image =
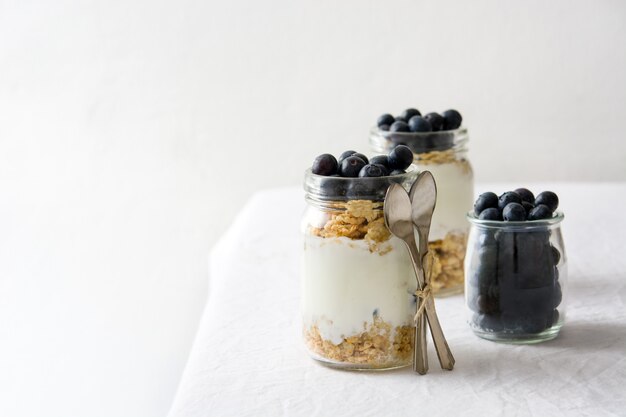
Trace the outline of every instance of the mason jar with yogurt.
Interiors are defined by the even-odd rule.
[[[416,279],[407,250],[403,242],[391,234],[385,225],[383,213],[383,199],[390,183],[398,183],[408,189],[417,176],[417,169],[413,165],[404,174],[373,178],[328,177],[313,174],[310,169],[306,171],[304,183],[307,205],[301,224],[304,240],[301,307],[304,341],[310,355],[316,360],[333,367],[353,369],[390,369],[411,365],[413,349]]]
[[[392,132],[375,126],[370,132],[370,146],[372,151],[376,153],[388,152],[398,145],[405,144],[414,152],[414,164],[421,170],[427,170],[432,173],[437,183],[437,197],[436,208],[433,215],[429,238],[429,251],[433,256],[431,286],[435,295],[442,296],[461,293],[464,287],[464,261],[468,231],[465,215],[473,206],[473,171],[467,155],[468,131],[464,126],[453,130],[430,132]]]

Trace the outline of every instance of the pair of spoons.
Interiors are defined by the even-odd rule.
[[[417,312],[415,319],[416,328],[413,370],[422,375],[428,372],[426,326],[425,313],[441,367],[448,370],[453,370],[455,361],[444,335],[435,310],[434,301],[430,288],[430,276],[425,271],[428,249],[428,238],[432,216],[435,207],[437,192],[435,180],[429,171],[422,171],[412,185],[409,194],[400,184],[393,184],[388,188],[384,202],[384,217],[386,225],[393,235],[404,241],[408,249],[417,280],[418,295]],[[415,239],[415,229],[417,229],[419,249]]]

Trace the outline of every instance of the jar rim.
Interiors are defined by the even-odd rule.
[[[482,220],[477,218],[473,210],[471,210],[466,213],[466,218],[471,224],[486,228],[503,229],[513,229],[517,230],[524,229],[529,229],[544,228],[556,225],[562,222],[565,216],[563,212],[557,210],[551,218],[536,220],[514,221],[488,220]]]
[[[382,136],[394,135],[394,136],[410,138],[413,137],[419,137],[442,136],[453,134],[457,135],[460,134],[466,134],[468,130],[466,126],[461,126],[457,129],[436,131],[422,132],[394,132],[381,130],[378,126],[374,126],[370,129],[370,133],[379,134]]]
[[[379,127],[375,126],[370,129],[369,141],[373,150],[379,152],[388,152],[392,149],[401,144],[408,146],[415,154],[427,153],[437,151],[441,152],[451,150],[455,152],[463,152],[467,150],[466,145],[469,140],[468,129],[462,126],[454,130],[438,131],[432,132],[397,132],[383,131]]]
[[[304,182],[303,186],[308,198],[323,201],[337,201],[364,200],[383,201],[387,188],[393,183],[404,185],[408,182],[412,182],[417,177],[419,170],[415,164],[411,164],[406,170],[405,174],[383,176],[381,177],[335,177],[313,174],[311,168],[306,169],[304,173]]]

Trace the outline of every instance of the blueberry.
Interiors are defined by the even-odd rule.
[[[526,221],[526,211],[522,205],[518,203],[509,203],[504,207],[502,214],[504,221]]]
[[[486,331],[497,332],[501,331],[503,328],[499,314],[475,314],[473,317],[473,323],[479,328]]]
[[[391,124],[389,131],[392,132],[410,132],[409,126],[406,122],[401,120],[398,120]]]
[[[487,229],[482,229],[477,231],[478,233],[478,243],[479,247],[492,246],[496,244],[495,236],[495,232],[493,230]]]
[[[562,289],[560,283],[557,282],[554,288],[552,300],[552,305],[555,309],[557,307],[561,304],[562,300]]]
[[[358,181],[353,181],[349,186],[346,195],[352,198],[361,198],[368,199],[372,198],[376,190],[375,184],[372,184],[368,182]]]
[[[478,254],[480,262],[480,266],[487,264],[495,264],[497,261],[497,247],[494,245],[487,245],[479,248]]]
[[[504,209],[506,205],[513,202],[516,203],[521,204],[522,201],[520,197],[517,193],[510,191],[502,194],[499,198],[498,203],[498,207],[502,210]]]
[[[552,255],[550,249],[549,234],[543,231],[528,231],[515,233],[516,255],[518,279],[518,288],[536,288],[553,286],[555,281],[554,266],[552,260]]]
[[[558,310],[555,309],[548,314],[548,324],[547,322],[548,327],[552,327],[554,325],[558,323],[559,318],[559,314]]]
[[[409,108],[405,110],[398,116],[401,118],[405,121],[409,121],[412,117],[417,116],[421,116],[421,114],[418,109],[413,108]]]
[[[552,217],[552,212],[549,207],[543,204],[539,204],[533,208],[529,213],[528,216],[528,220],[536,220],[547,219]]]
[[[428,121],[420,116],[413,116],[408,123],[409,129],[413,132],[428,132],[432,131],[432,127]]]
[[[551,212],[554,212],[557,208],[559,204],[559,200],[557,195],[553,192],[549,191],[544,191],[537,196],[535,200],[535,205],[539,205],[541,204],[545,205],[549,208]]]
[[[377,120],[377,126],[380,128],[384,125],[390,126],[395,120],[393,116],[390,114],[382,114]]]
[[[383,175],[384,176],[388,176],[390,172],[390,171],[387,166],[380,164],[374,164],[370,162],[371,165],[374,165],[378,167],[382,171]]]
[[[388,167],[389,162],[388,160],[388,156],[386,155],[377,155],[370,158],[369,163],[371,164],[375,164],[384,165],[382,166]]]
[[[479,196],[474,205],[474,212],[476,216],[479,216],[481,212],[488,208],[498,208],[498,197],[495,193],[491,192],[485,192]]]
[[[519,314],[513,313],[507,313],[502,313],[501,318],[502,324],[505,330],[512,333],[519,333],[521,325],[522,319]]]
[[[390,127],[390,125],[385,124],[380,126],[379,125],[379,129],[382,131],[389,131]]]
[[[326,176],[330,176],[336,174],[338,169],[338,163],[336,159],[333,155],[329,154],[322,154],[315,158],[312,166],[312,170],[313,174],[321,175]]]
[[[522,201],[522,205],[526,211],[526,216],[528,216],[528,215],[533,208],[534,208],[534,204],[530,202],[526,201]]]
[[[404,145],[397,145],[388,155],[388,164],[390,169],[393,170],[399,169],[404,170],[410,166],[413,161],[413,153],[410,148]]]
[[[343,160],[340,166],[339,170],[342,177],[357,177],[360,171],[366,164],[361,158],[354,156],[350,156]]]
[[[488,208],[482,211],[478,217],[481,220],[487,220],[498,221],[502,220],[502,216],[500,210],[497,208],[495,208],[491,207],[493,208]]]
[[[554,265],[558,265],[559,262],[561,257],[560,253],[556,247],[552,246],[551,247],[551,252],[553,263]]]
[[[321,192],[324,196],[333,198],[342,197],[346,195],[347,189],[346,185],[346,181],[338,181],[334,179],[340,176],[336,174],[325,178],[320,183]]]
[[[460,113],[455,110],[451,109],[443,112],[442,114],[444,121],[442,130],[452,130],[456,129],[460,127],[462,122],[462,117]]]
[[[398,175],[401,175],[406,173],[406,171],[398,169],[395,169],[388,174],[392,176]]]
[[[435,112],[425,114],[424,119],[425,119],[429,122],[432,128],[432,131],[438,131],[442,130],[444,122],[444,118],[439,114]]]
[[[474,286],[470,285],[469,285],[466,290],[466,297],[467,305],[471,310],[475,312],[479,312],[480,308],[478,303],[480,296],[477,290]],[[471,282],[474,283],[473,279]]]
[[[497,299],[489,296],[479,295],[476,301],[478,306],[479,312],[484,313],[491,314],[499,311],[499,303]]]
[[[494,245],[489,245],[478,249],[477,267],[475,270],[475,277],[476,283],[480,286],[482,294],[486,294],[489,289],[489,286],[496,284],[496,267],[498,260],[498,248]]]
[[[385,176],[385,172],[382,170],[385,168],[380,165],[372,164],[366,164],[360,171],[358,176],[361,177],[380,177]]]
[[[529,190],[525,188],[519,188],[515,190],[514,191],[521,197],[522,201],[526,201],[532,203],[534,203],[535,198],[533,193]]]
[[[338,163],[339,167],[340,167],[344,159],[345,159],[350,156],[351,156],[357,152],[353,150],[349,150],[342,152],[338,159]]]
[[[368,158],[363,154],[361,153],[355,153],[350,156],[352,156],[361,158],[365,163],[366,164],[370,163],[369,162]]]
[[[547,324],[548,320],[545,314],[539,314],[535,315],[526,315],[522,317],[521,323],[522,331],[526,333],[539,333],[546,329],[548,326]]]
[[[505,229],[499,229],[496,233],[498,259],[497,266],[497,278],[498,282],[501,286],[501,294],[507,294],[511,287],[515,288],[518,265],[516,253],[515,234]]]

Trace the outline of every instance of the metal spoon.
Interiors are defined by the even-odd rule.
[[[409,196],[405,189],[398,184],[393,184],[388,188],[384,202],[384,217],[386,225],[393,235],[403,240],[409,250],[410,256],[416,275],[416,277],[421,269],[421,261],[415,240],[413,224],[411,217],[411,204]],[[424,315],[420,315],[417,319],[416,325],[415,342],[413,369],[420,374],[425,374],[428,370],[427,351],[425,322]],[[420,306],[421,298],[418,298],[418,309]],[[422,288],[418,278],[418,288]]]
[[[424,265],[428,251],[428,238],[432,217],[436,203],[437,192],[435,180],[429,171],[423,171],[418,175],[409,192],[412,209],[411,214],[412,221],[418,231],[419,243],[419,251],[421,258],[420,265]],[[455,363],[454,358],[447,343],[437,316],[435,310],[433,297],[427,297],[425,308],[431,333],[433,339],[440,364],[443,369],[452,370]],[[430,274],[424,272],[424,268],[421,269],[423,276],[419,277],[424,285],[429,285]]]

